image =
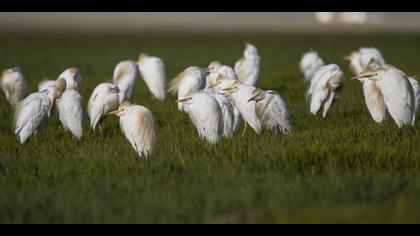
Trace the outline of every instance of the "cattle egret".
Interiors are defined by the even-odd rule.
[[[148,56],[147,54],[141,53],[139,59],[137,63],[140,72],[149,90],[154,96],[156,98],[161,101],[165,99],[166,94],[165,93],[165,80],[166,82],[165,66],[163,60],[157,57]]]
[[[136,62],[128,60],[127,61],[123,61],[117,64],[114,70],[113,79],[113,81],[114,85],[118,86],[119,90],[119,101],[120,103],[124,101],[131,101],[133,98],[137,82],[138,74],[139,74]]]
[[[377,105],[371,107],[375,113],[384,115],[387,110],[399,128],[400,126],[413,124],[413,118],[415,114],[415,96],[413,88],[407,76],[401,71],[391,65],[387,65],[376,69],[369,69],[369,68],[353,79],[357,79],[362,81],[367,80],[373,81],[377,89],[373,91],[377,94],[372,101]],[[373,118],[376,115],[371,114]]]
[[[65,130],[69,130],[77,139],[81,139],[83,135],[83,129],[85,117],[85,113],[84,113],[82,96],[74,89],[66,89],[63,93],[60,98],[58,98],[56,102],[60,120]],[[62,90],[66,87],[65,83],[66,83],[64,79],[58,79],[56,83],[57,90]]]
[[[42,91],[46,90],[48,87],[52,87],[56,86],[56,80],[53,80],[45,79],[41,81],[38,84],[38,90],[39,92]]]
[[[271,90],[265,91],[260,89],[256,89],[252,94],[252,97],[247,102],[256,101],[255,105],[256,113],[258,117],[261,121],[262,125],[269,130],[277,134],[290,134],[292,131],[292,127],[290,115],[287,105],[280,95],[276,92]]]
[[[311,80],[310,87],[308,93],[308,98],[310,98],[310,112],[315,115],[322,109],[322,116],[325,118],[329,109],[334,101],[337,99],[341,92],[343,81],[343,73],[341,69],[335,64],[331,64],[322,67],[317,70]]]
[[[306,81],[310,81],[316,71],[317,70],[321,67],[325,65],[324,61],[322,59],[318,54],[318,53],[312,50],[303,55],[299,65],[301,71],[304,75]]]
[[[96,87],[92,93],[91,97],[89,98],[87,110],[89,116],[92,129],[95,130],[98,123],[101,130],[100,122],[106,115],[108,113],[117,110],[119,106],[119,92],[120,92],[118,87],[110,83],[101,83]]]
[[[223,118],[223,137],[226,138],[232,138],[234,131],[234,120],[235,118],[234,107],[231,103],[229,99],[225,94],[217,92],[210,92],[209,94],[215,98],[219,105],[220,106]]]
[[[374,48],[359,48],[359,50],[355,51],[352,52],[349,56],[345,56],[344,59],[350,61],[350,68],[352,72],[356,75],[360,74],[361,72],[365,70],[368,65],[375,65],[369,63],[373,60],[374,60],[378,66],[383,66],[385,65],[385,61],[382,55],[378,49]]]
[[[243,57],[237,61],[234,68],[239,81],[247,85],[255,86],[257,85],[259,81],[260,69],[260,57],[258,54],[257,48],[253,45],[248,43],[246,43],[246,48],[244,52],[244,57]]]
[[[3,70],[0,81],[0,86],[5,94],[6,98],[10,104],[14,107],[17,103],[24,99],[27,95],[27,87],[26,80],[22,73],[21,72],[20,68],[13,68],[11,69]]]
[[[220,62],[216,61],[214,61],[209,64],[209,72],[210,72],[206,79],[206,85],[205,89],[207,89],[207,90],[212,88],[217,84],[218,80],[219,74],[223,76],[223,79],[233,80],[237,79],[235,71],[230,67],[225,65],[220,64]]]
[[[156,139],[156,133],[153,115],[150,110],[143,106],[131,104],[130,102],[126,101],[119,106],[118,110],[108,113],[109,115],[113,114],[119,116],[120,122],[120,127],[122,132],[140,157],[148,157],[152,152],[154,148]]]
[[[60,74],[58,78],[62,78],[65,79],[66,83],[66,89],[73,89],[80,93],[82,92],[82,77],[78,69],[76,68],[70,68],[66,70],[61,74]]]
[[[205,69],[193,66],[187,68],[182,72],[174,79],[171,81],[169,91],[173,93],[178,93],[178,99],[184,98],[193,93],[204,89],[206,82],[206,78],[208,70],[207,68]],[[182,103],[178,103],[178,110],[187,112],[188,107],[184,107],[185,103],[180,102]]]
[[[31,94],[23,100],[16,104],[15,109],[14,126],[15,130],[15,134],[18,135],[21,144],[25,143],[31,135],[36,134],[40,130],[42,125],[45,121],[50,115],[51,110],[54,105],[56,99],[60,97],[62,91],[60,91],[55,87],[49,87],[48,89],[41,92],[38,92]]]
[[[224,132],[223,116],[221,108],[219,104],[215,98],[205,91],[201,91],[192,93],[192,96],[191,96],[177,100],[176,102],[181,103],[188,107],[187,112],[191,120],[196,127],[199,135],[200,139],[205,139],[210,143],[214,144],[218,142],[222,139]]]

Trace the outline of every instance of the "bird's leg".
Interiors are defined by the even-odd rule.
[[[246,132],[247,124],[247,123],[248,122],[244,122],[244,129],[242,135],[243,138]]]

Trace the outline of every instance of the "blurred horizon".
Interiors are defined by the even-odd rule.
[[[2,33],[96,33],[206,33],[306,33],[324,32],[333,33],[374,33],[411,32],[416,33],[420,32],[420,13],[398,12],[385,13],[381,12],[290,12],[253,12],[249,13],[239,12],[161,12],[119,13],[115,12],[101,13],[64,13],[60,12],[54,13],[22,13],[16,12],[14,13],[0,13],[0,29]]]

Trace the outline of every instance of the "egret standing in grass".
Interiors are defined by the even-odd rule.
[[[375,93],[374,98],[370,100],[373,104],[371,105],[369,110],[373,118],[376,117],[383,121],[387,111],[394,120],[398,127],[413,124],[413,120],[415,113],[415,97],[413,88],[407,76],[403,72],[392,66],[388,65],[375,69],[368,68],[353,79],[357,79],[363,82],[365,80],[369,80],[373,81],[375,86],[377,89],[370,91]]]
[[[310,81],[313,76],[317,70],[321,67],[325,65],[324,61],[322,59],[318,54],[318,52],[311,50],[303,55],[300,62],[299,67],[301,71],[304,75],[306,81]]]
[[[277,92],[271,90],[265,91],[261,89],[255,89],[248,101],[249,102],[255,101],[255,105],[256,113],[261,122],[262,126],[273,132],[277,134],[288,134],[292,133],[292,126],[290,114],[287,104]]]
[[[315,115],[322,110],[322,117],[326,117],[327,113],[330,108],[332,104],[338,97],[340,95],[343,84],[343,73],[341,69],[335,64],[331,64],[322,67],[317,70],[313,76],[311,80],[310,87],[308,91],[308,97],[310,100],[310,112]]]
[[[98,125],[102,133],[102,128],[100,124],[101,120],[105,117],[107,113],[117,110],[120,104],[119,94],[120,92],[117,86],[110,83],[100,83],[94,90],[90,98],[89,97],[88,105],[87,109],[91,124],[92,129],[95,130]]]
[[[256,86],[258,86],[257,85],[259,81],[260,71],[260,56],[258,55],[258,51],[256,47],[250,43],[246,43],[246,46],[243,57],[237,61],[234,68],[239,81],[247,85]]]
[[[23,100],[16,104],[15,109],[14,123],[15,133],[18,137],[21,144],[25,143],[31,135],[36,134],[41,128],[43,124],[50,115],[53,106],[57,98],[61,97],[61,92],[55,87],[49,87],[48,89],[41,92],[38,92],[31,94]]]
[[[148,157],[153,151],[155,145],[156,139],[156,132],[153,115],[150,110],[143,106],[131,104],[130,102],[126,101],[121,103],[118,109],[115,111],[108,113],[109,115],[113,114],[119,116],[120,122],[120,127],[122,132],[140,157]]]
[[[206,77],[208,73],[208,69],[206,67],[205,69],[193,66],[187,68],[171,81],[169,91],[173,93],[178,93],[178,100],[186,97],[190,94],[197,92],[205,88],[206,81]],[[187,112],[188,107],[184,107],[185,103],[180,102],[182,103],[178,103],[178,110]]]
[[[157,57],[153,57],[143,53],[141,53],[137,64],[140,72],[149,90],[158,100],[162,101],[166,98],[165,87],[166,79],[165,66],[163,60]]]
[[[200,92],[190,93],[187,97],[177,100],[178,103],[182,103],[186,107],[188,107],[187,112],[191,120],[196,127],[200,138],[206,140],[210,143],[214,144],[218,142],[222,139],[224,132],[223,116],[221,108],[216,99],[207,92],[205,91],[198,91]]]
[[[53,80],[45,79],[41,81],[38,84],[38,90],[39,92],[42,91],[46,90],[48,87],[52,87],[56,86],[56,80]]]
[[[135,89],[137,82],[138,75],[139,73],[136,62],[129,60],[119,62],[114,69],[113,80],[114,85],[118,86],[119,90],[119,95],[120,103],[124,101],[131,101],[133,98],[135,91]]]
[[[68,68],[70,69],[66,69],[62,74],[60,74],[58,78],[62,78],[65,79],[66,83],[66,89],[73,89],[78,92],[81,93],[82,93],[82,77],[78,69],[76,68]]]
[[[72,89],[68,89],[64,90],[66,86],[65,80],[60,78],[56,82],[56,86],[59,91],[64,91],[59,99],[58,97],[57,102],[56,102],[60,120],[65,130],[70,130],[74,137],[81,139],[83,135],[83,129],[85,118],[85,113],[83,107],[83,103],[82,96],[76,90]]]
[[[17,68],[8,69],[3,71],[1,75],[0,84],[0,86],[5,94],[6,98],[10,104],[14,107],[17,103],[24,99],[27,95],[27,87],[26,80],[21,71],[20,68],[16,67]]]

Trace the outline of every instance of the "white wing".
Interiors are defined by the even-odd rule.
[[[70,130],[73,135],[78,139],[82,138],[83,134],[84,114],[83,104],[82,98],[80,94],[74,90],[66,90],[63,94],[61,98],[57,102],[57,106],[60,120],[65,128]]]
[[[237,77],[237,79],[243,83],[248,85],[255,86],[258,84],[259,74],[259,61],[256,59],[246,59],[244,60],[237,63],[239,63],[237,67],[235,65],[235,70]]]
[[[165,100],[165,84],[166,80],[165,67],[163,62],[161,59],[154,57],[150,57],[145,59],[144,59],[143,63],[139,64],[139,69],[145,82],[149,89],[152,94],[159,100]]]
[[[128,60],[127,61],[123,61],[117,64],[117,65],[114,70],[113,79],[114,86],[115,85],[117,85],[120,91],[119,95],[120,101],[120,102],[128,100],[129,101],[133,98],[137,81],[138,74],[138,70],[136,62]]]
[[[416,118],[417,112],[419,111],[420,101],[420,87],[418,82],[416,78],[414,77],[408,77],[410,83],[413,89],[413,91],[415,98],[415,109],[413,117],[413,125],[414,125]]]
[[[104,83],[97,86],[93,92],[89,100],[88,105],[88,114],[90,118],[92,128],[95,129],[97,125],[106,113],[113,111],[118,109],[119,103],[119,97],[117,93],[108,92],[113,85],[108,83]]]
[[[219,105],[220,106],[223,118],[223,126],[224,124],[223,132],[223,136],[226,138],[230,138],[233,136],[234,114],[233,107],[228,98],[228,97],[223,94],[217,93],[211,93],[211,95],[215,98]]]
[[[249,98],[251,98],[252,94],[255,89],[255,87],[247,85],[241,84],[238,85],[238,91],[232,93],[231,98],[235,106],[236,107],[237,107],[241,114],[243,119],[250,125],[257,134],[260,134],[261,130],[261,123],[259,119],[256,114],[255,107],[255,103],[251,102],[248,102]]]
[[[261,114],[260,118],[262,123],[268,128],[277,132],[287,134],[292,133],[293,129],[292,128],[290,113],[288,109],[287,105],[280,95],[273,91],[267,91],[266,97],[263,101],[256,104],[257,115]]]
[[[374,82],[370,80],[365,80],[363,83],[363,91],[365,99],[365,102],[373,120],[378,123],[382,123],[384,120],[386,116],[386,107],[384,99],[382,94],[375,82]]]
[[[329,78],[329,71],[325,70],[318,70],[314,75],[312,79],[311,78],[311,83],[310,88],[308,92],[308,96],[310,99],[310,111],[312,114],[316,114],[321,108],[323,104],[323,103],[327,98],[329,94],[329,92],[326,86],[325,86]]]

